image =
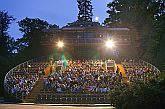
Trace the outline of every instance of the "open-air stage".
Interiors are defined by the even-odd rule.
[[[58,104],[52,105],[52,104],[50,105],[46,104],[48,105],[43,104],[45,105],[40,104],[42,105],[38,104],[33,105],[29,104],[0,104],[0,109],[115,109],[111,106],[101,105],[81,105],[83,104],[79,105],[66,105],[66,106],[62,104],[60,105],[61,104],[56,105]]]

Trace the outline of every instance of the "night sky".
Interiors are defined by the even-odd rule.
[[[77,0],[0,0],[0,10],[3,10],[8,11],[9,15],[13,15],[16,19],[16,21],[15,21],[10,25],[9,34],[16,39],[16,38],[20,38],[22,35],[16,22],[21,20],[25,18],[25,17],[34,18],[39,18],[46,21],[51,24],[56,24],[60,26],[60,27],[64,26],[68,23],[70,23],[77,20],[78,9],[77,4]],[[93,10],[93,15],[94,13],[93,19],[94,21],[96,17],[99,17],[99,21],[101,24],[108,15],[106,12],[107,10],[107,5],[111,0],[92,0]]]

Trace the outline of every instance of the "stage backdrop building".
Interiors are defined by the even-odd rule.
[[[105,26],[101,25],[99,22],[93,21],[92,22],[92,17],[93,15],[92,10],[93,8],[91,4],[91,0],[77,0],[79,12],[78,15],[78,20],[72,23],[68,23],[67,25],[61,28],[54,28],[46,30],[44,30],[46,34],[46,35],[42,37],[41,42],[41,44],[47,47],[50,52],[54,52],[58,51],[64,52],[64,51],[68,53],[74,58],[96,58],[100,57],[100,58],[112,56],[118,57],[125,56],[134,56],[138,53],[136,52],[139,47],[139,39],[137,33],[135,33],[132,29],[128,28],[112,28]],[[105,47],[105,44],[107,40],[113,40],[115,46],[114,47],[110,49]],[[56,46],[59,40],[64,42],[64,46],[63,48],[59,48]]]

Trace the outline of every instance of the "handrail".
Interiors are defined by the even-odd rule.
[[[156,67],[150,63],[147,62],[143,60],[138,60],[140,61],[144,64],[151,69],[155,71],[155,69],[157,73],[161,73],[161,71]]]
[[[130,62],[134,63],[141,63],[151,69],[157,72],[157,73],[161,73],[161,71],[156,67],[150,63],[140,59],[131,59],[133,60]]]

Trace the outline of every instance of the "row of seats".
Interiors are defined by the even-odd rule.
[[[39,94],[36,101],[39,103],[61,103],[59,102],[66,103],[64,102],[69,103],[109,103],[110,100],[109,99],[106,94],[88,94],[90,95],[86,94],[77,94],[79,95],[75,94],[76,95],[70,94]]]
[[[39,62],[41,63],[30,63],[29,66],[30,68],[30,66],[35,68],[36,67],[45,67],[49,64],[47,63],[43,63]]]
[[[146,66],[144,64],[140,63],[132,63],[126,62],[122,62],[123,67],[126,68],[134,68],[139,67],[144,68]]]

